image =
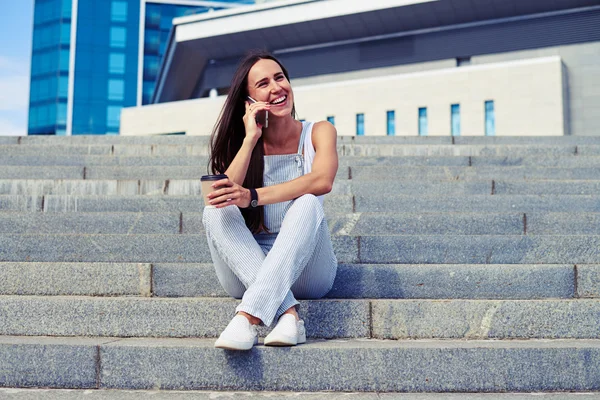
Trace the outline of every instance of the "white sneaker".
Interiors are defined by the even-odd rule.
[[[264,345],[277,346],[292,346],[306,342],[306,334],[304,325],[304,321],[300,320],[298,322],[293,314],[285,314],[280,317],[278,322],[275,327],[264,340]]]
[[[230,322],[215,343],[214,347],[231,350],[250,350],[254,345],[258,343],[258,335],[256,326],[251,324],[247,318],[242,315],[236,315]]]

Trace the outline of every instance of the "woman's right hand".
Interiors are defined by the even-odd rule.
[[[256,122],[256,117],[258,112],[262,111],[266,111],[270,110],[270,104],[265,102],[261,102],[251,103],[247,101],[245,103],[246,112],[243,118],[246,133],[246,137],[251,139],[255,142],[261,137],[262,133],[262,126]]]

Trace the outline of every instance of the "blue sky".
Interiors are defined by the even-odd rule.
[[[29,85],[31,50],[32,42],[33,0],[0,0],[0,51],[0,135],[27,135],[27,121],[29,94]]]

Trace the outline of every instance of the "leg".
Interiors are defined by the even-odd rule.
[[[265,254],[246,226],[242,215],[238,208],[233,206],[220,209],[212,208],[205,208],[203,214],[203,223],[205,227],[209,247],[215,268],[216,273],[220,283],[228,294],[235,298],[241,299],[246,289],[255,279],[265,258]]]
[[[287,212],[279,233],[272,248],[266,257],[255,280],[247,289],[236,311],[242,311],[260,318],[265,325],[270,325],[276,315],[280,315],[290,308],[298,304],[290,289],[312,257],[320,238],[319,231],[323,229],[321,225],[324,220],[324,211],[318,199],[312,195],[304,195],[294,201]]]

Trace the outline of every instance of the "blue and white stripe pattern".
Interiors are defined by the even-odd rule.
[[[331,288],[335,278],[337,265],[322,204],[314,195],[308,194],[292,201],[265,206],[265,218],[271,233],[254,235],[249,231],[238,208],[233,206],[220,209],[205,208],[203,216],[208,242],[218,279],[225,290],[233,297],[243,299],[236,310],[245,312],[259,318],[267,327],[288,309],[298,304],[297,298],[322,298]],[[275,156],[265,156],[265,186],[288,181],[303,175],[303,159],[300,145],[298,154]],[[312,124],[304,123],[300,143],[304,143],[304,136],[311,133],[309,128]]]

